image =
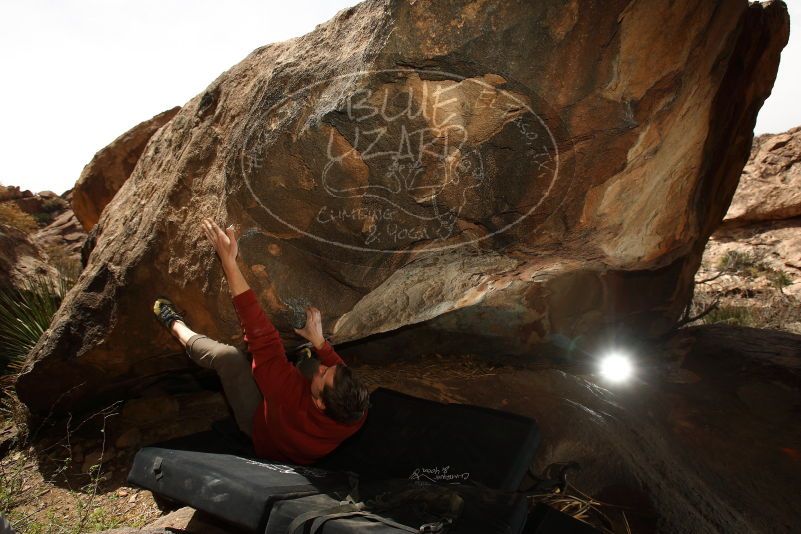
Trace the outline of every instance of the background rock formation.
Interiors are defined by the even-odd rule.
[[[745,0],[652,2],[441,3],[370,0],[341,13],[306,36],[259,48],[212,83],[152,137],[132,173],[93,228],[94,247],[87,266],[16,385],[20,397],[34,413],[62,412],[136,394],[137,388],[188,364],[164,357],[178,348],[150,316],[150,303],[165,292],[187,311],[192,327],[226,341],[239,333],[219,265],[196,224],[203,215],[241,226],[241,258],[250,282],[290,343],[289,313],[310,301],[323,310],[325,328],[335,344],[395,331],[407,354],[432,348],[422,341],[448,340],[448,349],[527,353],[556,333],[570,337],[625,329],[645,335],[665,334],[688,304],[706,240],[725,214],[749,152],[757,112],[770,91],[790,26],[782,2],[749,5]],[[415,335],[415,323],[433,335],[425,339]]]
[[[56,271],[48,262],[48,258],[38,246],[31,240],[29,235],[19,229],[0,223],[0,289],[15,287],[22,287],[26,278],[37,277],[51,278],[56,276]]]
[[[754,223],[760,221],[771,221],[795,218],[801,216],[801,125],[779,134],[763,134],[754,139],[750,156],[729,209],[724,219],[724,225],[732,226],[736,223]]]
[[[53,221],[33,234],[31,239],[44,249],[50,251],[51,260],[58,262],[79,266],[81,262],[81,249],[87,237],[86,233],[70,207],[53,216]]]
[[[43,276],[55,280],[59,272],[74,277],[80,273],[80,252],[87,235],[81,227],[70,208],[71,190],[60,196],[48,191],[33,194],[29,191],[21,191],[17,186],[0,186],[0,240],[3,246],[0,252],[0,287],[21,287],[26,279]]]
[[[103,210],[130,175],[150,139],[156,131],[173,118],[181,108],[175,107],[140,123],[121,135],[110,144],[98,152],[83,170],[73,189],[72,206],[76,216],[86,231],[91,230],[97,222]]]
[[[767,134],[755,138],[750,158],[745,168],[731,206],[723,222],[709,240],[697,278],[699,283],[696,289],[694,306],[696,314],[717,304],[717,308],[707,315],[703,320],[730,322],[742,325],[778,329],[801,333],[801,239],[801,199],[799,192],[801,173],[801,128],[797,127],[781,134]]]

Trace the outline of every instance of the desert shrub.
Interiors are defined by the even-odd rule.
[[[720,306],[714,309],[703,318],[703,322],[706,324],[721,323],[739,326],[757,326],[753,312],[749,309],[745,307],[735,306]]]
[[[768,273],[767,277],[773,286],[780,290],[792,284],[794,282],[790,277],[785,271],[779,270],[772,270]]]
[[[763,300],[757,305],[744,299],[738,301],[742,304],[730,303],[722,305],[713,301],[709,295],[697,295],[688,311],[695,316],[707,311],[700,319],[701,323],[707,324],[720,323],[741,326],[799,332],[801,325],[801,303],[795,298],[788,295],[779,294]]]
[[[23,211],[13,202],[0,202],[0,223],[13,227],[27,234],[33,232],[39,227],[35,218],[31,215]]]
[[[787,273],[781,270],[775,269],[769,265],[763,260],[764,255],[750,252],[728,251],[720,261],[717,267],[720,272],[732,274],[736,274],[752,278],[763,276],[769,281],[771,285],[781,291],[785,287],[790,285],[794,282]]]
[[[42,201],[42,210],[49,213],[60,211],[65,209],[70,206],[65,200],[60,197],[51,197],[46,199]]]
[[[748,252],[728,251],[720,260],[717,267],[719,271],[728,272],[739,272],[746,268],[754,265],[755,261],[753,254]]]
[[[51,213],[47,212],[40,212],[33,214],[33,217],[36,221],[38,226],[46,226],[53,221],[53,217]]]
[[[763,256],[759,254],[751,252],[744,252],[729,250],[721,259],[717,267],[719,271],[729,273],[754,277],[773,271],[763,262]]]
[[[65,295],[76,281],[70,274],[60,273],[56,281],[44,276],[37,276],[26,279],[19,287],[0,290],[0,374],[8,373],[16,363],[23,360],[49,326]]]

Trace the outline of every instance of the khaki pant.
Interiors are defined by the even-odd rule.
[[[244,353],[235,347],[215,341],[204,335],[196,334],[189,338],[186,347],[186,352],[193,361],[202,367],[216,371],[222,383],[224,393],[233,412],[239,428],[248,435],[252,437],[253,419],[255,412],[262,404],[264,399],[253,377],[250,358]],[[300,359],[297,366],[303,376],[310,380],[319,366],[319,360],[309,353],[310,357]]]

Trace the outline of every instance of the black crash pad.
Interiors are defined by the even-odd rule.
[[[180,450],[158,447],[145,447],[138,452],[128,476],[128,481],[162,496],[203,511],[252,532],[262,532],[272,505],[276,500],[317,494],[338,489],[347,493],[351,482],[347,473],[326,471],[312,467],[295,466],[247,458],[226,454]]]
[[[518,415],[482,407],[460,404],[445,404],[415,397],[384,388],[380,388],[371,393],[369,415],[362,428],[316,465],[329,470],[350,470],[358,473],[363,480],[379,480],[391,478],[417,478],[421,480],[445,482],[476,481],[492,488],[504,490],[517,490],[532,461],[539,442],[539,428],[533,419]]]
[[[364,506],[361,510],[351,513],[337,501],[336,495],[322,494],[275,502],[264,534],[298,534],[312,532],[319,534],[404,534],[410,526],[417,530],[423,525],[431,525],[431,532],[437,532],[436,527],[443,526],[445,531],[454,534],[520,534],[527,520],[528,507],[526,497],[520,494],[498,491],[470,484],[436,484],[402,479],[371,482],[359,486],[359,497]],[[448,512],[458,510],[452,517]],[[445,522],[451,516],[453,520]]]
[[[237,525],[250,532],[263,532],[274,504],[283,500],[323,494],[337,501],[345,498],[353,490],[354,478],[349,473],[357,473],[361,487],[392,479],[424,483],[486,485],[489,490],[516,490],[530,465],[539,439],[537,425],[532,419],[482,407],[456,404],[444,404],[414,397],[380,387],[371,394],[371,408],[364,426],[330,455],[317,463],[313,468],[287,465],[248,457],[252,449],[232,438],[230,432],[211,431],[184,437],[140,450],[128,477],[129,482]],[[504,513],[516,516],[520,505],[516,500]],[[514,522],[498,533],[517,532]],[[344,528],[344,522],[328,528]],[[487,510],[489,522],[493,520],[491,511]]]

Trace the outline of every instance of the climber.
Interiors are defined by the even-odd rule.
[[[167,298],[156,299],[153,310],[160,322],[181,342],[190,358],[198,365],[215,370],[219,374],[225,394],[240,429],[251,438],[257,456],[269,459],[307,465],[328,454],[364,424],[368,405],[368,390],[323,336],[319,310],[312,307],[306,308],[306,324],[295,332],[312,343],[317,355],[309,372],[304,373],[288,361],[278,331],[264,313],[254,292],[249,286],[237,265],[238,245],[232,225],[224,232],[214,221],[206,218],[201,223],[202,229],[212,244],[221,262],[252,359],[252,363],[244,353],[235,347],[212,340],[191,330],[182,316]]]

